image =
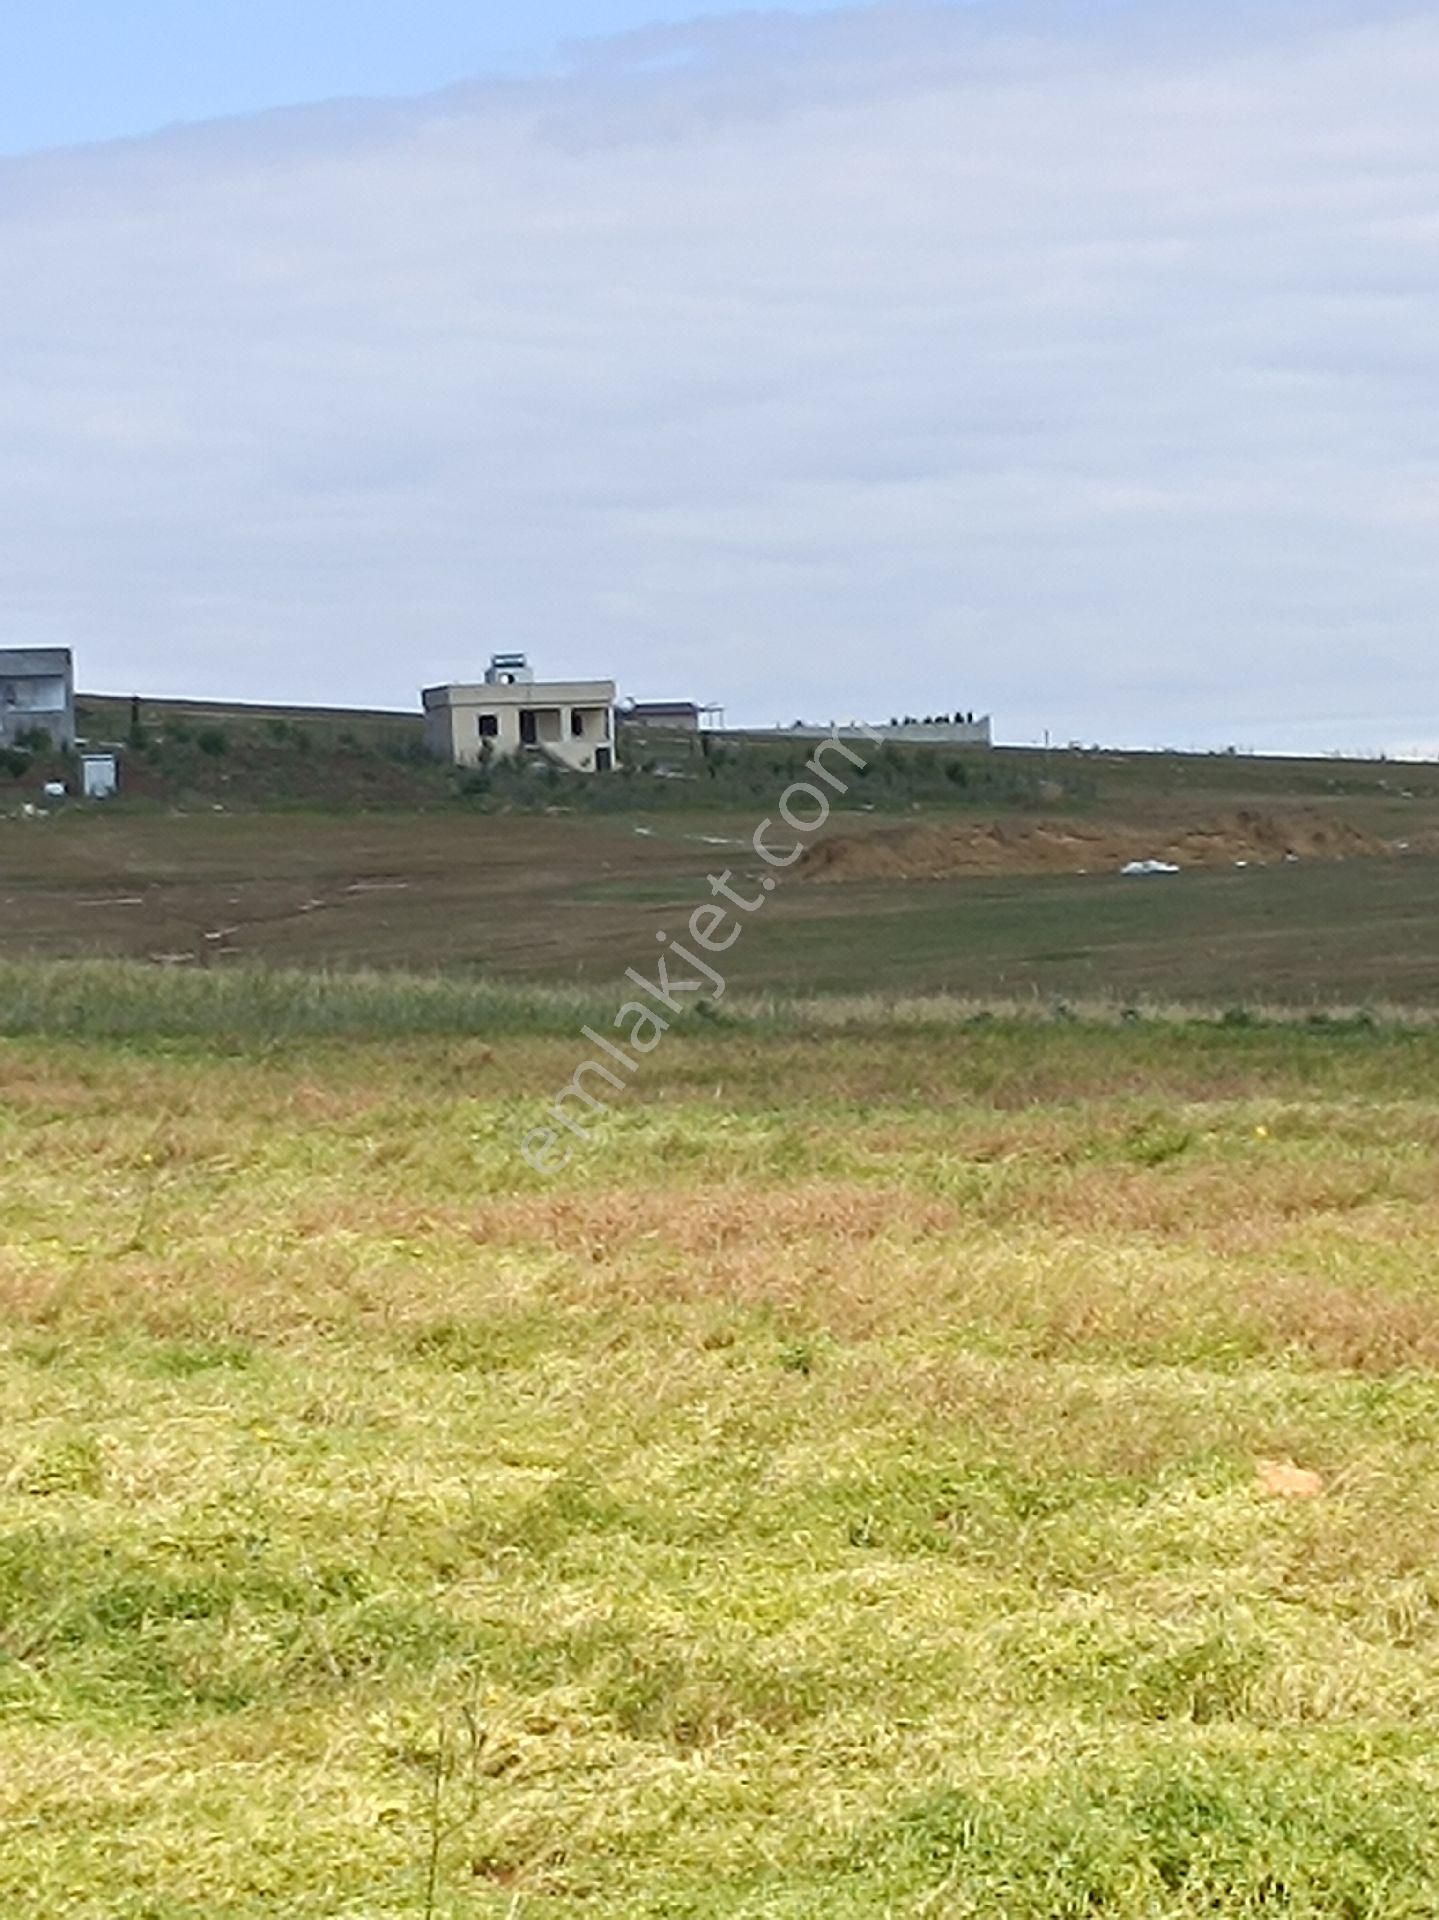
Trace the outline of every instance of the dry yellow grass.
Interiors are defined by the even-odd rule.
[[[512,1150],[573,1050],[563,1036],[514,1030],[470,1039],[0,1041],[0,1910],[21,1920],[636,1916],[872,1920],[882,1916],[1427,1916],[1439,1911],[1439,1573],[1438,1035],[1428,1032],[849,1019],[844,1029],[795,1013],[674,1039],[562,1186],[545,1186]]]

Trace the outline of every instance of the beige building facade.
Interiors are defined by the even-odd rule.
[[[615,768],[615,683],[611,681],[537,682],[523,654],[495,655],[482,683],[441,685],[422,692],[426,745],[433,754],[462,766],[475,766],[490,758],[508,758],[534,749],[580,773],[604,773]]]

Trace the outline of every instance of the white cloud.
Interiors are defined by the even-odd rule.
[[[958,10],[888,7],[803,19],[761,15],[639,35],[589,51],[558,79],[242,121],[136,143],[1,163],[0,635],[76,644],[88,685],[406,703],[422,682],[475,670],[492,646],[526,645],[554,671],[614,670],[637,695],[693,694],[755,719],[993,704],[1005,733],[1302,746],[1393,744],[1428,724],[1439,586],[1439,487],[1432,404],[1439,364],[1439,20],[1431,8],[1354,4],[1075,7],[992,3]]]

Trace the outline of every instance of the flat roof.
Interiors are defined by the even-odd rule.
[[[425,689],[421,695],[424,706],[431,709],[445,705],[614,704],[616,682],[608,680],[513,683],[509,684],[472,683],[452,683]]]
[[[0,648],[0,673],[12,677],[45,676],[68,673],[72,666],[72,652],[68,649]]]

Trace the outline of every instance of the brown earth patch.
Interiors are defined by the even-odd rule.
[[[830,837],[812,846],[798,870],[802,878],[824,882],[931,879],[1013,872],[1115,872],[1133,860],[1159,859],[1185,869],[1272,865],[1291,860],[1332,861],[1393,855],[1392,844],[1338,817],[1312,809],[1275,813],[1243,809],[1198,822],[1155,826],[1060,820],[953,822]]]
[[[1269,1496],[1291,1499],[1312,1499],[1320,1497],[1326,1489],[1322,1477],[1311,1470],[1300,1467],[1291,1461],[1265,1460],[1257,1464],[1256,1483],[1260,1491]]]

